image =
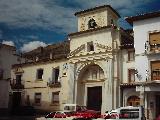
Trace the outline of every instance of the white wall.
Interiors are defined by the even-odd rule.
[[[11,69],[12,65],[18,63],[17,58],[18,57],[14,55],[15,51],[13,51],[13,48],[7,47],[6,47],[2,45],[0,49],[0,68],[4,70],[3,77],[2,81],[1,79],[0,82],[0,108],[8,108],[9,98],[9,92],[11,91],[10,87],[10,83],[9,78],[11,78]]]
[[[153,31],[156,30],[160,31],[160,17],[156,17],[158,18],[153,18],[137,21],[136,20],[133,24],[134,36],[135,52],[136,56],[135,60],[136,62],[135,61],[135,66],[138,71],[138,72],[141,77],[142,78],[136,79],[138,80],[145,81],[146,79],[146,70],[147,70],[151,69],[149,67],[149,62],[147,56],[144,54],[145,50],[145,42],[149,40],[149,35],[148,33]],[[150,61],[152,58],[153,57],[150,57]]]
[[[95,32],[79,36],[73,37],[71,37],[70,44],[70,48],[71,52],[78,48],[79,47],[84,44],[87,45],[87,42],[89,42],[93,41],[93,43],[96,43],[109,46],[112,47],[112,39],[111,32],[110,30],[107,30],[99,32],[93,33]]]

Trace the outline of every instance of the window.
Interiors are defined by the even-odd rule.
[[[37,72],[37,79],[43,79],[43,69],[38,69]]]
[[[21,81],[21,79],[22,75],[16,75],[16,84],[21,84],[22,79]]]
[[[59,81],[59,67],[55,68],[52,70],[52,79],[53,83],[58,83]]]
[[[55,103],[59,103],[59,91],[57,92],[53,92],[52,95],[52,103],[54,104]]]
[[[3,79],[3,75],[4,73],[3,69],[0,68],[0,79]]]
[[[94,47],[93,42],[88,42],[87,45],[87,50],[88,52],[93,51],[94,51]]]
[[[152,80],[160,80],[160,61],[152,61],[151,64],[151,69],[152,73],[151,71],[152,75],[151,73],[152,77]]]
[[[129,83],[131,83],[135,81],[135,69],[128,69],[128,79]]]
[[[139,106],[140,104],[140,98],[137,96],[130,96],[127,100],[127,105],[130,106]]]
[[[88,27],[89,29],[94,28],[97,26],[97,25],[94,19],[93,18],[89,20],[88,23]]]
[[[41,102],[41,93],[35,93],[35,104],[40,104]]]
[[[135,59],[135,51],[133,50],[128,50],[128,61],[134,61]]]
[[[154,33],[150,33],[149,36],[149,42],[151,51],[154,50],[158,50],[156,49],[160,50],[160,32],[156,32]]]

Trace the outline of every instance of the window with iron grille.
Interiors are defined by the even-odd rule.
[[[42,97],[41,93],[35,93],[35,104],[40,104],[41,102],[41,95]]]
[[[52,73],[52,82],[55,83],[59,83],[59,67],[55,67],[57,68],[53,68]]]
[[[21,83],[22,79],[21,81],[22,75],[20,74],[18,75],[16,75],[16,84],[21,84]]]
[[[53,92],[52,95],[52,103],[54,104],[55,103],[59,103],[59,91],[57,92]]]
[[[43,79],[43,69],[38,69],[37,72],[37,79]]]

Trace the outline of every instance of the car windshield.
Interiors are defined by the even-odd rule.
[[[74,111],[76,106],[66,106],[65,105],[64,110],[67,110]]]
[[[139,109],[124,109],[120,111],[120,118],[139,118]]]

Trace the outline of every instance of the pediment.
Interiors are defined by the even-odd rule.
[[[78,54],[85,49],[85,44],[83,44],[74,50],[70,52],[69,57],[76,56],[74,55]]]
[[[18,67],[14,69],[15,74],[22,73],[24,73],[24,69],[23,71],[22,67]]]
[[[99,43],[95,43],[96,47],[102,49],[100,50],[111,51],[112,49],[112,47],[110,46],[104,45]]]

